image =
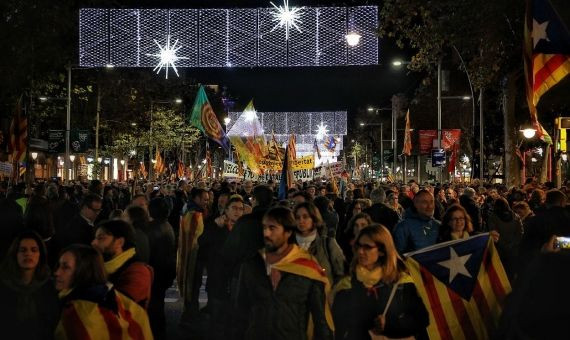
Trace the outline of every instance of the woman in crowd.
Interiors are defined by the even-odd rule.
[[[469,215],[461,205],[455,204],[448,208],[443,216],[438,241],[441,242],[460,239],[466,239],[470,237],[469,233],[473,231],[472,221]]]
[[[34,231],[29,230],[21,233],[14,239],[6,257],[0,269],[0,331],[5,339],[51,339],[59,318],[59,307],[57,293],[50,278],[46,249],[41,237]]]
[[[395,211],[398,215],[401,220],[403,217],[404,211],[403,207],[399,204],[398,199],[398,193],[390,190],[386,193],[386,199],[387,205]]]
[[[93,248],[85,245],[72,245],[62,251],[55,274],[55,286],[59,293],[63,310],[55,334],[55,339],[100,339],[104,338],[123,339],[152,339],[149,321],[146,313],[142,307],[124,295],[117,291],[107,282],[101,254]]]
[[[228,322],[230,315],[231,306],[228,288],[230,275],[228,275],[227,270],[222,258],[222,250],[225,242],[235,223],[244,214],[244,202],[241,196],[236,194],[231,196],[221,211],[222,215],[215,219],[210,221],[205,227],[204,232],[198,239],[199,248],[198,253],[198,260],[204,264],[208,275],[206,285],[206,289],[208,297],[208,302],[207,309],[210,315],[211,325],[209,328],[209,339],[227,339]]]
[[[352,263],[350,276],[343,279],[336,285],[333,291],[333,304],[332,308],[336,339],[372,339],[371,334],[380,335],[390,338],[402,338],[406,337],[427,338],[426,328],[429,323],[428,313],[404,264],[398,255],[389,231],[381,225],[375,224],[361,230],[356,239],[354,246],[355,257]]]
[[[365,213],[360,213],[353,216],[348,223],[346,228],[344,232],[344,237],[342,245],[341,245],[348,263],[352,262],[353,254],[352,250],[354,243],[354,239],[362,229],[373,223],[370,216]]]
[[[319,232],[319,229],[326,228],[320,213],[316,206],[310,202],[305,202],[297,205],[294,210],[294,215],[297,223],[296,242],[300,247],[306,250],[314,256],[325,271],[331,283],[336,282],[345,275],[345,257],[340,247],[334,238],[329,237]]]

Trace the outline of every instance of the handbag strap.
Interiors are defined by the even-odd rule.
[[[390,305],[392,301],[396,291],[398,284],[398,282],[396,282],[393,286],[391,290],[391,292],[389,298],[382,314],[384,316],[385,316]]]

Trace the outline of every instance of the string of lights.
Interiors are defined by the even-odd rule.
[[[336,7],[292,7],[286,2],[284,6],[263,8],[213,9],[98,9],[88,8],[80,10],[79,62],[82,67],[103,67],[109,65],[120,67],[157,67],[161,62],[176,72],[176,67],[262,67],[317,66],[372,65],[378,64],[378,39],[376,33],[378,25],[378,8],[374,6]],[[345,38],[348,33],[360,35],[359,44],[350,46]],[[165,62],[161,55],[170,59]]]

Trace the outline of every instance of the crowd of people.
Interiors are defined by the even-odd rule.
[[[557,299],[562,306],[568,298],[556,296],[569,281],[566,273],[553,266],[568,264],[563,237],[570,236],[570,212],[568,208],[566,187],[556,189],[530,181],[520,188],[475,182],[438,185],[407,183],[344,182],[340,193],[335,183],[325,181],[297,182],[288,191],[286,200],[278,200],[276,184],[232,181],[157,183],[105,183],[94,181],[69,185],[53,182],[36,183],[32,188],[21,184],[3,190],[0,200],[0,302],[0,327],[4,338],[33,339],[166,338],[165,291],[174,285],[182,252],[195,251],[195,257],[183,265],[192,266],[191,289],[180,288],[185,310],[179,323],[198,339],[349,339],[406,338],[427,339],[429,315],[403,260],[404,254],[440,243],[489,232],[513,287],[495,336],[499,338],[534,338],[562,331],[564,314],[547,305]],[[185,215],[198,213],[204,229],[189,235],[181,230]],[[203,274],[206,278],[207,305],[201,306],[197,298]],[[180,249],[193,236],[197,245],[192,249]],[[548,310],[535,316],[538,306]]]

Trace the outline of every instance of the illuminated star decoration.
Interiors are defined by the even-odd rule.
[[[159,48],[160,52],[157,54],[147,54],[147,56],[151,56],[159,58],[157,66],[153,69],[158,75],[164,66],[166,73],[166,79],[168,79],[168,70],[170,66],[173,69],[176,75],[179,76],[175,64],[176,61],[182,59],[190,59],[186,57],[180,57],[175,54],[182,46],[178,46],[178,48],[175,48],[178,42],[178,38],[171,47],[170,40],[170,35],[167,35],[166,44],[163,48],[157,40],[153,40]]]
[[[269,3],[276,9],[271,13],[273,17],[272,21],[277,22],[277,23],[270,32],[273,32],[276,28],[285,26],[286,36],[286,40],[288,40],[289,31],[291,27],[295,28],[300,32],[301,32],[300,28],[296,25],[301,23],[300,19],[301,11],[304,7],[296,8],[298,7],[289,7],[289,0],[284,0],[283,6],[277,6],[272,2]]]
[[[318,127],[318,129],[316,135],[317,140],[322,140],[328,133],[329,132],[327,126],[323,124],[323,122],[322,121]]]

